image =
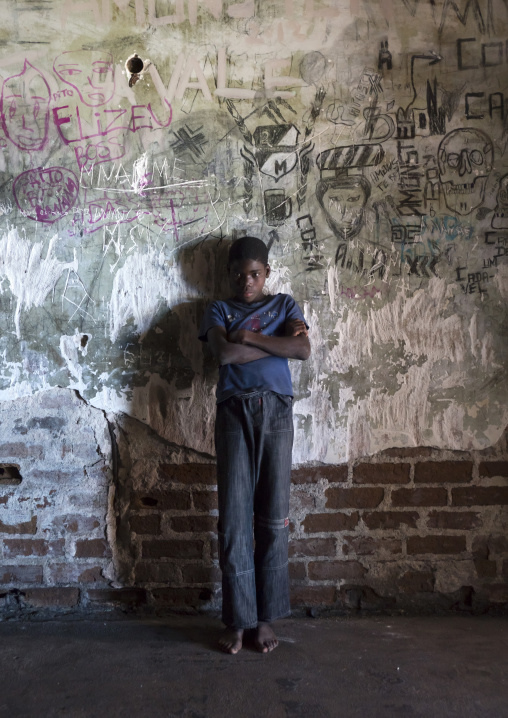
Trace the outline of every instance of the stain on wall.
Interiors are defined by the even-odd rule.
[[[54,0],[44,6],[6,2],[0,34],[0,398],[11,403],[54,387],[74,388],[88,405],[107,412],[110,421],[123,414],[144,422],[163,439],[211,455],[216,370],[195,337],[205,303],[224,292],[224,264],[229,238],[246,233],[259,235],[269,244],[273,273],[269,290],[291,292],[301,304],[310,323],[314,354],[305,365],[291,362],[295,388],[295,462],[338,463],[393,447],[428,445],[453,450],[482,449],[497,443],[508,422],[506,364],[508,259],[507,50],[508,10],[503,2],[452,3],[448,2],[297,0],[258,2],[136,0],[132,2]],[[134,82],[124,64],[135,53],[143,60]]]

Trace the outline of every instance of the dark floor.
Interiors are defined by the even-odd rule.
[[[336,718],[457,717],[508,718],[508,619],[488,617],[352,618],[288,619],[278,623],[280,646],[272,654],[262,655],[247,647],[237,656],[223,655],[214,648],[220,625],[216,619],[204,617],[173,617],[165,619],[75,620],[0,623],[0,718],[68,716],[72,718],[230,718]]]

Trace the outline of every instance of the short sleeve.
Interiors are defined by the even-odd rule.
[[[220,303],[216,301],[207,306],[200,325],[198,336],[199,340],[206,342],[207,341],[207,334],[210,329],[215,326],[226,326],[224,310]]]
[[[302,311],[300,307],[296,301],[290,295],[286,295],[286,321],[296,319],[304,321],[307,328],[309,328]]]

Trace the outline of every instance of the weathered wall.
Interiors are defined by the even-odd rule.
[[[163,519],[131,496],[165,487],[158,465],[213,462],[214,366],[195,336],[205,302],[224,292],[224,262],[230,237],[246,232],[261,235],[270,246],[272,291],[290,291],[301,304],[310,325],[314,351],[308,363],[292,363],[295,392],[295,464],[330,466],[351,490],[356,483],[354,467],[394,447],[435,447],[434,461],[449,460],[453,450],[475,465],[460,486],[431,493],[410,470],[402,488],[463,514],[453,492],[495,481],[500,491],[489,494],[496,510],[466,528],[485,538],[504,522],[506,471],[493,480],[481,474],[481,452],[491,449],[499,463],[508,415],[506,364],[506,301],[508,294],[508,173],[505,94],[508,83],[508,10],[501,0],[458,4],[447,2],[300,0],[230,3],[224,0],[55,1],[45,4],[5,3],[0,43],[0,347],[1,451],[8,492],[0,502],[5,584],[78,585],[91,579],[103,586],[139,583],[187,585],[192,569],[152,568],[157,551],[133,536],[144,533],[169,542],[185,527],[198,531],[203,566],[214,565],[210,515],[186,523],[171,511],[200,511],[194,495],[211,490],[207,480],[181,491],[178,505],[163,503]],[[359,506],[345,506],[334,534],[342,542],[343,526],[375,542],[384,534],[356,516]],[[410,529],[425,535],[436,529],[427,513],[399,526],[395,544],[408,556]],[[396,513],[404,510],[403,496],[395,488],[384,492],[380,507]],[[382,576],[374,591],[390,582],[385,552],[378,562],[361,564]],[[303,492],[311,514],[327,508],[315,485]],[[101,483],[92,502],[85,466],[101,469]],[[134,52],[144,60],[141,76],[131,78],[124,65]],[[299,561],[296,578],[312,587],[316,570]],[[319,525],[298,513],[295,519],[296,537]],[[145,441],[153,448],[154,474],[143,457]],[[481,580],[470,557],[467,586]],[[333,560],[328,567],[340,587],[344,580]],[[52,492],[54,510],[36,502]],[[472,556],[471,533],[459,553]],[[348,555],[373,544],[353,541]],[[501,562],[487,579],[502,580]],[[347,480],[337,465],[350,466]],[[32,568],[15,573],[16,563]],[[481,494],[467,495],[474,506]],[[12,484],[14,468],[22,483]],[[110,439],[98,438],[105,426]]]

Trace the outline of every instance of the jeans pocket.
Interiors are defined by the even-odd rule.
[[[293,396],[272,393],[270,399],[270,410],[266,424],[266,433],[293,432],[293,416],[292,412]]]
[[[239,403],[232,397],[217,405],[215,428],[215,433],[216,437],[226,434],[238,434],[242,432],[241,413],[239,410]]]

